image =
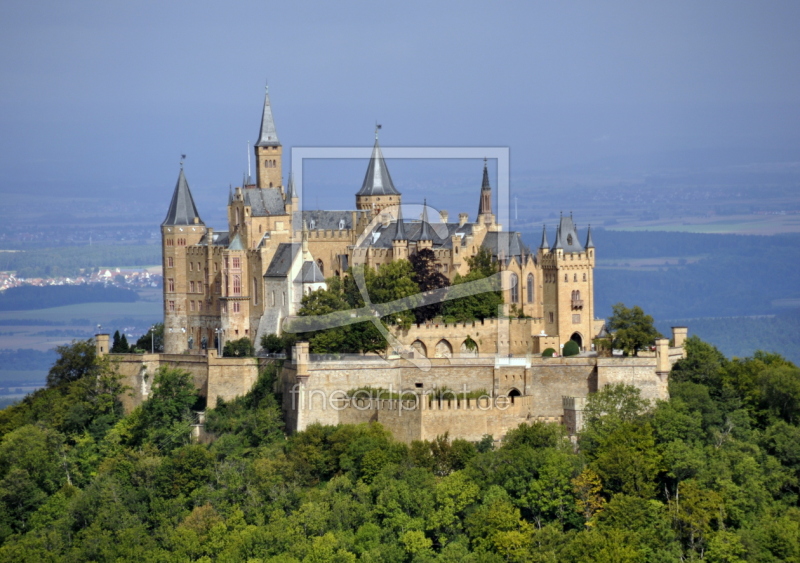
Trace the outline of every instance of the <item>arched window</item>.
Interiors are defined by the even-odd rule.
[[[238,225],[240,224],[240,212],[238,208],[236,208],[235,213],[235,224]]]
[[[587,281],[587,277],[586,273],[583,273],[583,280],[584,282]]]
[[[252,293],[255,305],[258,305],[258,289],[257,280],[254,276],[252,282]]]
[[[568,274],[565,273],[564,277],[564,281],[567,282],[568,282]]]
[[[577,276],[577,272],[576,274],[575,272],[573,281],[576,282],[578,281]]]
[[[240,276],[236,275],[233,278],[233,294],[236,295],[240,295],[241,293],[241,280]]]
[[[319,268],[321,273],[324,275],[324,265],[321,259],[317,259],[317,264]]]
[[[527,279],[527,303],[534,303],[534,278],[533,274],[528,274]]]
[[[271,293],[271,306],[275,307],[275,292],[274,289]]]
[[[512,273],[510,277],[511,291],[511,303],[519,303],[519,287],[518,278],[516,274]]]

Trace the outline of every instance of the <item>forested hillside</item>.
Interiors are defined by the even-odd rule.
[[[12,252],[0,252],[0,271],[16,271],[18,277],[40,277],[77,276],[84,269],[94,269],[102,267],[125,267],[157,265],[161,263],[161,245],[94,245],[92,246],[70,246],[51,248],[30,249]]]
[[[489,437],[477,444],[441,437],[433,442],[398,443],[379,425],[314,427],[285,439],[273,387],[276,365],[262,374],[252,393],[208,412],[208,428],[219,437],[210,445],[192,444],[188,438],[197,399],[188,374],[166,368],[156,374],[150,400],[126,417],[114,397],[121,389],[110,364],[96,361],[89,342],[63,347],[45,388],[0,415],[0,561],[360,561],[533,562],[800,561],[800,370],[777,355],[760,354],[733,362],[695,337],[687,342],[689,356],[671,371],[671,401],[649,405],[629,386],[610,387],[591,397],[577,450],[556,424],[522,424],[498,446]]]

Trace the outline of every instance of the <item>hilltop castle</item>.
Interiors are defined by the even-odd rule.
[[[344,275],[350,265],[365,264],[374,267],[410,256],[424,248],[433,250],[437,270],[450,278],[468,273],[467,260],[481,248],[488,249],[503,275],[505,314],[512,306],[516,315],[536,320],[527,324],[532,331],[509,343],[485,341],[478,353],[538,353],[548,347],[558,349],[571,338],[587,351],[604,323],[594,319],[593,274],[596,256],[590,228],[581,238],[571,217],[562,216],[551,247],[545,229],[535,253],[525,246],[519,233],[505,231],[493,212],[492,186],[485,161],[480,189],[476,189],[477,214],[473,222],[467,213],[459,213],[457,222],[450,222],[448,212],[430,212],[425,205],[420,218],[409,219],[403,212],[402,194],[394,184],[377,137],[361,188],[355,193],[355,209],[346,211],[308,210],[301,207],[291,174],[285,186],[283,179],[283,154],[267,93],[255,153],[257,165],[255,182],[245,181],[229,193],[227,231],[216,231],[203,223],[194,202],[182,168],[162,228],[164,288],[165,353],[216,348],[219,341],[249,337],[257,345],[262,334],[280,334],[283,320],[297,311],[303,294],[325,286],[325,277]],[[409,339],[407,334],[398,337],[420,355],[436,357],[459,355],[466,334],[435,342],[422,338]]]
[[[298,342],[283,365],[279,382],[288,432],[303,430],[310,424],[381,422],[401,440],[432,439],[447,432],[451,437],[478,441],[486,434],[499,438],[523,421],[542,420],[564,423],[572,434],[580,428],[586,396],[611,383],[624,383],[638,387],[644,399],[666,399],[669,369],[684,353],[685,327],[673,327],[672,347],[668,339],[656,339],[654,350],[635,357],[599,357],[593,350],[593,338],[604,334],[604,321],[594,318],[594,280],[595,250],[590,229],[581,238],[571,216],[562,216],[550,246],[546,228],[535,253],[525,245],[519,233],[505,231],[493,211],[492,187],[486,162],[477,195],[478,211],[474,221],[464,212],[452,223],[446,211],[412,213],[392,179],[377,137],[361,188],[356,192],[354,211],[305,210],[291,176],[284,186],[282,150],[267,93],[256,150],[257,172],[255,182],[247,178],[228,194],[228,230],[215,231],[201,220],[182,167],[162,229],[164,288],[164,354],[114,355],[131,393],[122,398],[127,411],[133,409],[150,395],[153,373],[162,365],[172,365],[188,371],[210,407],[250,391],[267,359],[219,357],[223,341],[249,337],[258,347],[261,335],[282,333],[284,320],[297,313],[303,296],[326,286],[326,278],[346,275],[351,265],[365,264],[375,268],[429,248],[434,254],[436,270],[451,279],[469,272],[468,260],[485,248],[499,268],[504,303],[495,319],[453,324],[440,319],[407,328],[389,327],[394,345],[382,355],[331,357],[313,356],[307,342]],[[546,348],[560,350],[569,339],[577,342],[583,353],[570,357],[542,357]],[[108,335],[96,335],[98,354],[108,353]],[[357,392],[366,389],[386,390],[378,398]]]

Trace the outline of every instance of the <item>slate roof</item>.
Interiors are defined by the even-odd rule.
[[[362,196],[381,195],[400,195],[394,186],[379,145],[377,137],[376,139],[373,151],[361,189],[356,195]]]
[[[585,246],[586,249],[594,248],[595,247],[593,241],[591,231],[591,226],[589,226],[587,230],[587,238]]]
[[[311,283],[318,283],[326,281],[317,263],[313,261],[305,261],[302,266],[301,272],[300,272],[294,282]]]
[[[521,261],[523,256],[529,255],[530,251],[523,242],[520,233],[516,232],[488,232],[485,237],[481,246],[489,250],[494,257],[498,257],[502,254],[506,258],[516,257]]]
[[[232,240],[227,248],[229,250],[237,250],[235,251],[245,250],[238,233],[237,233]]]
[[[248,188],[243,190],[244,204],[251,207],[251,216],[282,215],[286,214],[284,200],[279,188]]]
[[[264,106],[262,114],[262,119],[261,128],[259,134],[259,139],[256,145],[260,147],[269,146],[280,146],[276,130],[272,113],[268,89],[265,94]]]
[[[292,263],[298,252],[300,252],[302,247],[301,243],[280,243],[264,276],[265,277],[285,277],[289,272]]]
[[[183,168],[181,168],[179,175],[167,215],[161,226],[166,226],[204,224],[200,218],[184,174]]]
[[[547,233],[546,226],[543,226],[542,238],[539,249],[549,250],[550,246],[547,237]]]
[[[562,249],[566,253],[579,253],[584,251],[584,247],[581,245],[577,231],[571,216],[569,217],[562,216],[557,231],[556,243],[554,244],[553,249]]]
[[[330,230],[351,229],[353,226],[352,215],[351,211],[308,210],[302,212],[302,221],[305,222],[310,230]]]
[[[421,240],[432,240],[434,248],[452,248],[452,236],[459,233],[465,236],[472,233],[472,224],[459,225],[458,223],[427,223],[429,238],[421,238],[424,224],[418,220],[403,220],[400,228],[404,234],[403,239],[396,239],[398,227],[398,221],[393,222],[386,226],[379,224],[372,230],[371,236],[365,237],[360,246],[364,247],[391,248],[393,240],[406,240],[410,242],[415,242]]]

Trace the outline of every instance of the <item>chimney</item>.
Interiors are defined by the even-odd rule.
[[[449,213],[445,210],[441,210],[440,212],[440,216],[441,222],[446,224],[448,221],[449,217]]]
[[[462,226],[466,224],[468,220],[468,214],[466,213],[460,213],[459,216],[459,226]]]

